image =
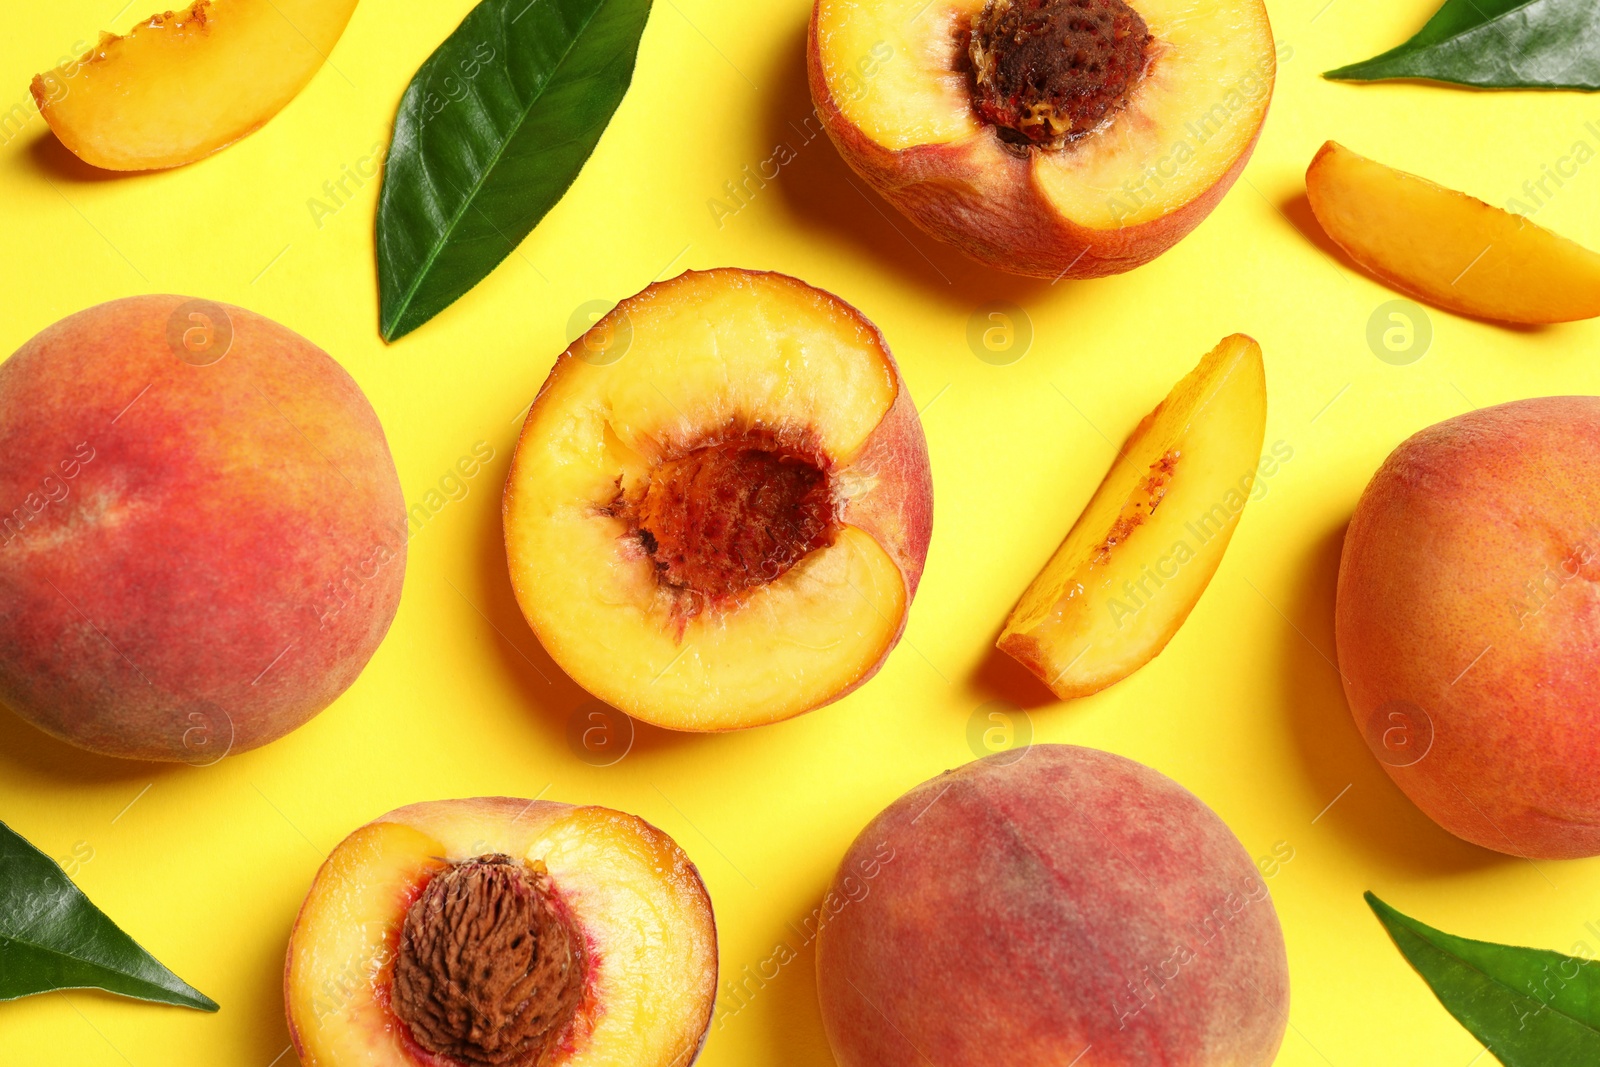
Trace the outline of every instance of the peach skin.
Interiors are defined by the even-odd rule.
[[[24,718],[70,743],[111,756],[204,763],[272,741],[309,720],[352,684],[384,637],[398,606],[405,566],[406,515],[398,477],[379,421],[357,384],[326,354],[293,332],[245,309],[173,296],[143,296],[106,303],[71,316],[39,333],[0,367],[0,561],[0,699]]]
[[[1031,1067],[1079,1062],[1110,1067],[1269,1067],[1280,1046],[1288,1019],[1289,977],[1284,941],[1266,884],[1249,855],[1217,815],[1181,786],[1149,768],[1111,753],[1065,745],[1038,745],[991,756],[924,783],[897,800],[867,826],[841,863],[830,896],[846,901],[820,929],[817,944],[818,993],[827,1037],[840,1067]]]
[[[1335,628],[1339,666],[1354,722],[1391,778],[1420,808],[1451,833],[1486,848],[1531,859],[1600,856],[1600,509],[1592,468],[1600,443],[1600,397],[1571,396],[1529,399],[1471,411],[1422,430],[1398,446],[1368,483],[1345,535],[1337,586]]]

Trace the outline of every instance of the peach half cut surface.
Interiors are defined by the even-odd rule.
[[[357,0],[198,0],[187,9],[152,15],[123,37],[103,33],[97,46],[85,55],[35,77],[30,88],[41,113],[63,145],[88,164],[108,170],[135,171],[176,167],[198,160],[250,134],[276,115],[315,75],[342,34]]]
[[[1465,315],[1504,322],[1538,325],[1600,316],[1600,255],[1519,216],[1417,176],[1388,167],[1330,141],[1319,150],[1306,172],[1308,203],[1323,229],[1356,263],[1392,287],[1441,308]]]
[[[1165,251],[1199,224],[1233,184],[1249,158],[1268,109],[1277,58],[1264,3],[1249,0],[815,0],[808,40],[809,81],[818,114],[849,166],[922,228],[998,270],[1042,277],[1095,277],[1128,271]]]
[[[1216,571],[1261,470],[1277,460],[1261,457],[1266,415],[1266,388],[1260,347],[1252,338],[1236,334],[1224,339],[1138,424],[1069,535],[1013,608],[997,646],[1037,674],[1061,699],[1087,696],[1122,680],[1159,654],[1190,613]]]
[[[284,996],[293,1045],[303,1067],[687,1067],[700,1053],[711,1019],[719,967],[712,906],[695,867],[670,837],[635,816],[599,807],[505,798],[414,803],[352,832],[330,855],[313,882],[289,939]]]
[[[931,531],[932,491],[926,445],[916,408],[880,332],[857,311],[836,297],[781,274],[719,269],[686,273],[623,301],[560,356],[529,411],[505,487],[504,530],[512,583],[522,611],[554,660],[589,692],[629,714],[666,728],[707,732],[779,721],[839,698],[872,676],[898,641],[923,568]]]

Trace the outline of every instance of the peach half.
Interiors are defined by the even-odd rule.
[[[197,0],[189,8],[153,15],[123,37],[104,33],[91,53],[35,77],[30,88],[40,111],[62,144],[88,164],[108,170],[131,171],[177,167],[197,160],[253,132],[277,114],[312,79],[338,41],[356,5],[356,0]]]
[[[1600,316],[1600,255],[1526,219],[1420,177],[1388,167],[1329,140],[1316,154],[1306,173],[1308,201],[1321,227],[1354,261],[1389,285],[1446,310],[1496,321],[1529,324],[1556,323]]]
[[[354,682],[384,637],[398,607],[405,572],[406,518],[401,486],[379,420],[356,382],[326,353],[285,327],[241,308],[175,296],[143,296],[114,301],[74,314],[39,333],[0,366],[0,628],[0,702],[60,739],[98,753],[129,758],[206,763],[274,740],[311,719]]]
[[[604,808],[505,798],[414,803],[352,832],[328,857],[310,888],[289,939],[284,997],[293,1045],[303,1067],[685,1067],[697,1058],[710,1025],[718,973],[717,940],[710,899],[693,864],[667,835],[635,816]]]
[[[550,654],[580,685],[616,708],[665,728],[700,731],[728,730],[781,720],[839,698],[872,677],[900,637],[924,564],[932,523],[932,488],[920,418],[882,336],[860,313],[834,296],[781,274],[722,269],[681,274],[622,302],[560,356],[528,413],[504,492],[504,532],[513,587],[524,614]]]
[[[1052,744],[999,753],[927,781],[895,801],[861,832],[840,867],[828,897],[845,902],[818,931],[816,960],[819,998],[827,1037],[840,1067],[1270,1067],[1285,1032],[1290,992],[1285,943],[1267,887],[1253,860],[1215,812],[1174,781],[1136,762],[1099,750]]]
[[[1202,221],[1237,179],[1253,149],[1272,94],[1277,59],[1265,5],[1254,0],[815,0],[808,40],[809,81],[817,112],[848,165],[924,230],[998,270],[1042,277],[1095,277],[1131,270],[1167,250]]]
[[[1089,695],[1123,679],[1160,653],[1190,613],[1216,571],[1252,491],[1261,458],[1267,400],[1261,351],[1254,339],[1236,334],[1224,339],[1139,423],[1066,539],[1013,608],[997,646],[1030,669],[1062,699]]]

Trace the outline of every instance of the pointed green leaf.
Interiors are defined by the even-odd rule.
[[[1450,1013],[1508,1067],[1572,1067],[1600,1063],[1600,963],[1546,950],[1516,947],[1451,936],[1404,915],[1367,892],[1365,898],[1398,947]]]
[[[1412,39],[1374,58],[1327,72],[1324,77],[1340,80],[1424,79],[1490,88],[1600,89],[1600,6],[1592,0],[1448,0]]]
[[[125,996],[215,1012],[218,1004],[181,980],[126,935],[74,885],[60,866],[0,821],[0,1001],[57,989],[96,988]]]
[[[419,70],[402,98],[379,198],[377,232],[381,332],[390,342],[422,325],[467,292],[516,248],[576,179],[629,86],[652,0],[483,0]]]

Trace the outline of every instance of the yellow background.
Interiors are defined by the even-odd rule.
[[[103,28],[126,31],[143,0],[56,0],[12,14],[0,43],[0,110],[17,101],[32,118],[0,147],[0,351],[10,351],[57,318],[101,301],[152,290],[198,295],[255,308],[321,344],[360,381],[386,426],[409,503],[421,500],[481,440],[496,458],[414,536],[400,615],[365,674],[336,705],[287,739],[205,769],[116,762],[83,755],[0,713],[0,817],[70,867],[89,896],[163,961],[224,1006],[216,1017],[73,991],[0,1005],[0,1061],[17,1065],[289,1065],[280,973],[290,922],[324,854],[360,823],[411,800],[503,793],[599,803],[637,812],[672,834],[698,863],[716,904],[725,985],[788,942],[800,955],[711,1032],[706,1067],[830,1064],[801,933],[846,845],[873,814],[914,784],[970,759],[968,720],[989,700],[1027,707],[1034,739],[1104,747],[1155,766],[1212,804],[1256,857],[1285,841],[1295,857],[1268,881],[1285,929],[1293,975],[1293,1016],[1280,1064],[1468,1064],[1480,1050],[1404,963],[1360,898],[1365,889],[1452,933],[1569,950],[1580,940],[1600,950],[1600,861],[1529,864],[1464,845],[1426,820],[1389,782],[1351,725],[1332,663],[1332,598],[1342,529],[1368,476],[1415,429],[1480,405],[1555,392],[1600,392],[1600,326],[1514,331],[1431,311],[1432,348],[1407,367],[1380,362],[1365,340],[1369,316],[1396,295],[1330,256],[1304,209],[1302,169],[1325,138],[1503,204],[1580,140],[1600,148],[1600,100],[1575,93],[1479,93],[1440,87],[1330,84],[1318,72],[1397,44],[1430,15],[1434,0],[1285,0],[1270,5],[1276,38],[1288,49],[1264,134],[1243,179],[1199,230],[1158,261],[1119,279],[1055,285],[994,275],[928,239],[863,188],[824,139],[803,143],[805,0],[660,0],[650,20],[633,88],[577,184],[518,252],[457,306],[391,348],[379,342],[372,233],[376,180],[318,226],[307,203],[384,141],[408,77],[469,9],[469,0],[365,0],[315,82],[263,130],[209,160],[174,172],[112,179],[86,172],[58,147],[28,101],[27,80]],[[645,728],[621,764],[595,769],[568,749],[567,717],[587,699],[545,656],[513,605],[500,544],[498,497],[520,415],[563,345],[576,308],[633,293],[667,271],[726,264],[783,270],[843,295],[882,327],[922,405],[938,493],[934,542],[905,640],[873,683],[842,702],[787,723],[729,736],[675,736]],[[990,647],[1004,614],[1087,500],[1123,435],[1220,336],[1250,332],[1265,350],[1271,403],[1266,439],[1294,450],[1244,516],[1225,562],[1189,621],[1158,660],[1109,692],[1063,706]],[[1030,351],[1008,367],[980,362],[966,341],[970,315],[994,299],[1022,305],[1034,328]],[[1600,163],[1587,163],[1536,216],[1540,223],[1600,248]],[[719,226],[707,202],[785,141],[797,153],[778,177]]]

